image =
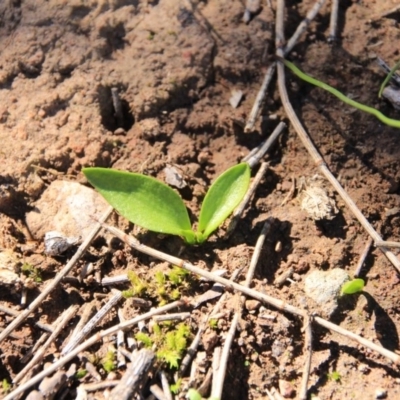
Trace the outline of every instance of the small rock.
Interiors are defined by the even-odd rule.
[[[100,218],[108,208],[108,204],[97,192],[78,183],[66,181],[53,181],[35,204],[34,210],[28,213],[26,219],[27,226],[33,237],[37,239],[43,238],[46,232],[53,231],[61,232],[68,237],[78,237],[85,238],[93,228],[95,222],[94,218]]]
[[[378,399],[383,399],[387,397],[387,391],[385,389],[379,388],[377,390],[376,388],[375,394],[375,398]]]
[[[245,301],[245,308],[249,311],[254,311],[258,309],[260,307],[261,303],[257,300],[250,299]]]
[[[360,364],[357,369],[364,374],[367,374],[370,370],[371,369],[367,366],[369,365],[364,364]]]
[[[7,251],[0,252],[0,285],[11,286],[15,286],[16,284],[21,282],[18,273],[17,273],[21,264],[16,254],[9,250],[5,250]]]
[[[243,97],[243,92],[240,90],[232,90],[230,99],[229,100],[230,104],[233,108],[237,108],[239,105]]]
[[[49,231],[51,232],[46,232],[44,241],[45,243],[45,253],[52,256],[57,256],[63,253],[68,249],[74,245],[77,244],[80,238],[74,237],[67,237],[61,233],[56,231]]]
[[[340,291],[343,284],[350,279],[349,275],[344,270],[337,268],[328,271],[312,271],[305,279],[305,294],[321,306],[321,311],[328,316],[332,314],[337,307],[337,300],[340,294]]]
[[[281,395],[285,398],[292,398],[295,394],[295,390],[290,382],[280,379],[279,382],[279,390]]]
[[[202,336],[202,340],[203,346],[206,352],[210,352],[215,346],[218,341],[219,337],[216,331],[214,330],[208,329]]]
[[[181,189],[187,186],[187,184],[180,173],[175,167],[171,166],[168,166],[164,168],[165,180],[166,183],[179,189]]]

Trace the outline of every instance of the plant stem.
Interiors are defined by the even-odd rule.
[[[376,109],[355,101],[349,98],[342,93],[336,89],[323,82],[311,77],[303,72],[292,63],[284,59],[280,58],[281,61],[296,75],[303,80],[327,91],[335,96],[345,103],[362,111],[369,113],[373,115],[386,125],[397,128],[400,128],[400,120],[395,120],[387,117]]]

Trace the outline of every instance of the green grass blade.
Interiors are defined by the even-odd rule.
[[[83,172],[87,179],[106,200],[122,215],[130,221],[142,227],[152,231],[183,236],[187,242],[194,243],[194,233],[191,229],[191,225],[187,210],[180,196],[172,189],[168,186],[154,178],[140,174],[132,173],[104,168],[84,168]]]
[[[386,77],[381,86],[378,94],[378,98],[381,98],[382,96],[383,91],[389,81],[400,65],[400,59],[390,71],[388,75]]]
[[[360,110],[369,113],[373,115],[386,125],[397,128],[400,128],[400,120],[395,120],[387,117],[378,110],[363,104],[355,101],[349,98],[342,93],[336,89],[308,75],[303,72],[292,63],[284,59],[280,58],[280,59],[284,64],[287,67],[296,75],[303,80],[327,91],[332,94],[338,98],[343,102]]]
[[[219,176],[212,185],[207,193],[202,206],[199,219],[198,234],[198,238],[199,242],[206,240],[211,233],[216,230],[221,223],[228,217],[243,198],[248,188],[250,181],[250,166],[246,163],[242,163],[232,167]]]

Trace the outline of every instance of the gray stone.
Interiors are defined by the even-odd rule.
[[[307,296],[314,300],[317,304],[321,306],[321,309],[325,315],[331,315],[337,307],[337,300],[340,294],[340,291],[343,284],[350,279],[348,274],[344,270],[337,268],[327,271],[314,271],[309,274],[308,275],[305,280],[305,292]]]
[[[92,229],[95,222],[94,218],[98,218],[105,212],[108,207],[108,203],[95,191],[76,182],[62,181],[54,181],[43,193],[39,200],[35,203],[35,209],[27,214],[26,221],[28,227],[32,235],[37,239],[42,239],[47,231],[57,231],[69,237],[78,237],[85,238]]]

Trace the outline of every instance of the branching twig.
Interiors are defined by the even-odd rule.
[[[20,312],[14,310],[2,304],[0,304],[0,312],[5,312],[3,313],[8,314],[14,317],[18,317],[20,314]],[[34,321],[35,325],[41,329],[51,333],[53,332],[53,328],[50,325],[41,323],[40,321]]]
[[[342,199],[350,209],[361,224],[375,242],[381,242],[382,239],[343,188],[329,170],[324,161],[312,142],[297,116],[289,100],[285,84],[285,71],[282,63],[278,61],[278,83],[279,91],[282,103],[287,114],[299,137],[308,151],[317,167],[338,193]],[[277,15],[276,33],[277,57],[283,57],[283,51],[279,44],[284,41],[283,28],[283,10],[279,12],[281,14],[278,19],[279,10],[278,6]],[[400,260],[389,250],[385,247],[381,247],[381,250],[400,273]]]
[[[27,318],[30,313],[37,309],[43,300],[49,295],[65,276],[69,273],[86,250],[96,235],[97,235],[101,228],[101,222],[105,222],[114,209],[109,207],[100,219],[83,243],[79,247],[76,253],[62,270],[57,275],[51,283],[47,285],[41,293],[24,311],[20,313],[18,317],[3,330],[0,335],[0,343]]]
[[[169,263],[169,264],[178,266],[190,272],[206,278],[209,280],[220,283],[229,289],[238,291],[244,294],[268,304],[282,311],[295,315],[303,317],[307,312],[281,300],[247,287],[218,276],[193,265],[181,259],[151,248],[141,243],[136,239],[126,234],[122,231],[116,228],[103,223],[102,226],[108,231],[135,249],[143,253]],[[334,331],[342,334],[375,351],[391,360],[397,364],[400,364],[400,356],[374,343],[325,320],[319,317],[313,318],[317,323]]]
[[[276,63],[271,64],[266,73],[262,84],[258,93],[244,130],[247,133],[253,131],[256,120],[259,114],[267,92],[270,83],[274,75],[276,68]],[[307,14],[306,18],[301,21],[295,32],[289,40],[283,54],[288,55],[290,52],[296,44],[299,38],[309,25],[325,2],[327,0],[317,0],[313,7]]]

